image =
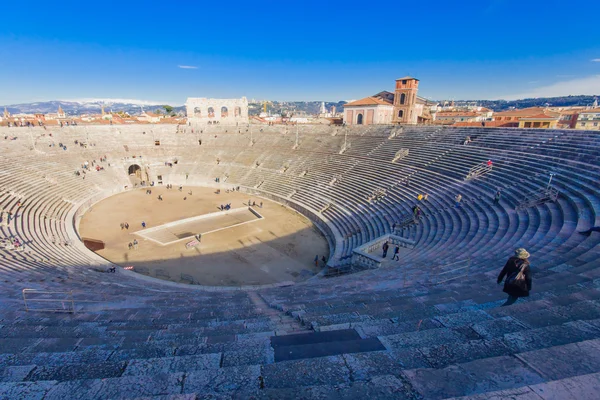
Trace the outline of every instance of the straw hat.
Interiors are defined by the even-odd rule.
[[[519,248],[515,250],[515,255],[520,259],[525,259],[529,258],[530,254],[523,248]]]

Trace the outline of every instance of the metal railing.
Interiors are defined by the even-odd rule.
[[[488,173],[492,171],[492,166],[488,166],[487,164],[483,164],[471,168],[465,178],[465,180],[469,180],[476,179],[476,178]]]
[[[35,289],[23,289],[22,292],[25,305],[25,311],[28,312],[32,311],[51,312],[61,312],[76,313],[72,291],[42,291]],[[37,303],[41,303],[40,308],[33,306]],[[57,307],[51,307],[54,303]],[[43,297],[34,297],[38,295]]]
[[[547,187],[547,188],[535,191],[529,193],[516,205],[515,209],[520,210],[539,205],[543,204],[547,202],[555,202],[558,198],[559,194],[558,190],[552,187]]]

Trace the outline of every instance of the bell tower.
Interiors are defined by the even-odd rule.
[[[396,124],[417,124],[417,114],[415,108],[416,104],[419,81],[418,79],[407,76],[396,80],[394,103],[394,113],[392,122]]]

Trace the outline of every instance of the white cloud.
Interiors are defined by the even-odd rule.
[[[500,97],[503,99],[510,100],[516,99],[563,96],[574,95],[595,95],[600,94],[600,75],[594,75],[592,76],[557,82],[546,86],[542,86],[523,93]]]
[[[593,62],[600,62],[600,58],[597,58],[595,59],[590,60]]]
[[[178,68],[183,69],[196,69],[199,67],[195,66],[183,65],[178,65]]]

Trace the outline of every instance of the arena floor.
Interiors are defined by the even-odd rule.
[[[184,187],[181,193],[177,188],[153,187],[151,195],[146,194],[145,188],[127,192],[105,199],[94,206],[83,216],[79,228],[81,237],[105,241],[105,249],[96,252],[101,256],[121,266],[133,266],[139,270],[148,271],[149,275],[178,282],[189,282],[190,277],[200,285],[254,285],[303,280],[319,272],[314,263],[314,257],[328,255],[327,241],[313,224],[303,216],[281,205],[268,200],[236,192],[216,194],[215,189],[199,187]],[[203,233],[199,246],[187,247],[197,233]],[[258,217],[249,210],[247,205],[249,198],[256,202],[255,210]],[[220,205],[231,203],[232,210],[228,213],[219,209]],[[138,248],[129,250],[127,245],[135,239],[139,242]],[[120,229],[120,223],[129,223],[129,229]],[[147,224],[145,229],[141,227],[142,220]],[[158,200],[159,193],[163,197],[163,201]]]

